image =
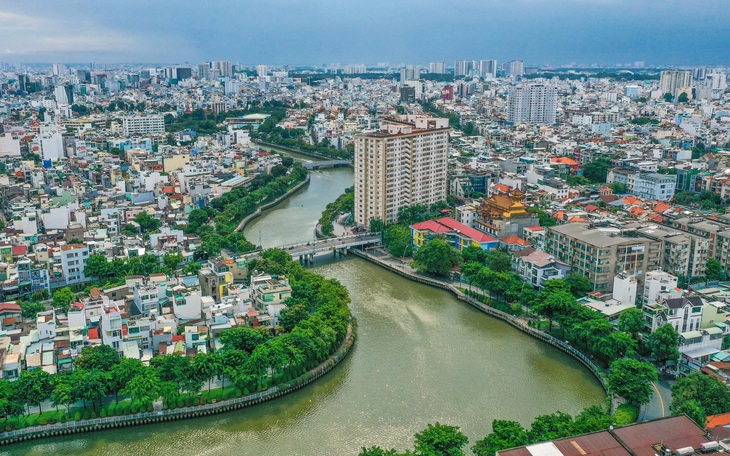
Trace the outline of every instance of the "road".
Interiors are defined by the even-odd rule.
[[[671,413],[669,409],[672,400],[671,391],[671,384],[666,380],[659,380],[659,381],[652,383],[653,395],[651,401],[647,404],[641,407],[638,421],[645,421],[669,416]]]

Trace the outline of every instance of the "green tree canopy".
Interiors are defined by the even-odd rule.
[[[437,237],[432,239],[427,243],[419,248],[414,257],[414,261],[418,270],[429,274],[441,276],[446,276],[451,272],[452,268],[458,265],[461,261],[461,254],[443,239]]]
[[[651,351],[652,358],[657,362],[663,363],[667,361],[674,361],[678,360],[679,356],[678,348],[679,344],[679,334],[671,324],[665,324],[649,335],[647,344]]]
[[[67,312],[70,306],[77,298],[75,293],[68,287],[64,287],[55,291],[53,294],[53,307],[62,311]]]
[[[631,334],[635,339],[639,334],[644,328],[644,316],[642,311],[637,308],[631,308],[621,313],[618,319],[618,330]]]
[[[116,350],[107,345],[100,345],[96,346],[88,346],[84,348],[79,356],[74,362],[76,368],[79,369],[91,370],[95,369],[105,372],[111,371],[114,366],[120,363],[120,358]]]
[[[727,274],[726,274],[722,264],[715,258],[709,258],[706,263],[706,271],[705,275],[709,281],[722,281],[727,280]]]
[[[431,456],[460,456],[465,455],[463,448],[468,442],[468,438],[459,430],[459,427],[446,425],[437,422],[434,424],[429,424],[427,428],[419,433],[415,434],[415,446],[416,455]]]
[[[611,164],[607,159],[603,158],[599,158],[594,161],[586,164],[583,167],[583,176],[590,180],[591,182],[596,183],[605,183],[608,173],[611,168]]]
[[[639,405],[647,403],[651,400],[652,394],[651,382],[658,380],[658,375],[656,369],[651,364],[634,359],[626,358],[614,361],[610,366],[611,372],[608,377],[608,385],[609,391],[622,397],[632,404]]]
[[[579,273],[575,272],[570,272],[565,278],[565,280],[568,284],[570,288],[570,292],[576,297],[578,298],[586,296],[589,292],[593,290],[593,286],[589,279],[585,276]]]
[[[681,410],[689,410],[692,406],[692,402],[702,408],[705,415],[711,415],[730,412],[730,390],[721,382],[712,376],[697,371],[685,377],[680,377],[671,389],[672,393],[672,403],[670,408],[677,413]]]

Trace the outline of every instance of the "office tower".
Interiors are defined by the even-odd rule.
[[[691,99],[692,93],[692,71],[668,70],[666,71],[662,71],[660,77],[660,90],[662,94],[670,94],[675,98],[684,91]]]
[[[479,77],[486,79],[495,79],[497,72],[497,60],[480,60],[479,65]]]
[[[68,74],[68,71],[65,65],[58,63],[54,64],[53,65],[52,70],[54,75],[57,76],[64,76]]]
[[[205,80],[209,79],[210,75],[210,63],[206,62],[200,64],[198,64],[197,69],[198,79],[201,80]]]
[[[510,88],[508,96],[508,122],[515,123],[539,123],[554,124],[555,120],[557,103],[557,88],[540,84],[534,84],[532,85],[526,85]]]
[[[439,74],[443,74],[446,73],[446,66],[445,62],[430,62],[429,65],[429,73]]]
[[[511,60],[509,68],[509,77],[522,77],[524,74],[524,62],[521,60]]]
[[[400,102],[410,103],[415,102],[416,96],[416,88],[411,86],[403,85],[399,90],[400,98]]]
[[[268,66],[264,65],[257,65],[256,69],[258,77],[261,78],[265,77],[267,75],[269,71]]]
[[[362,64],[349,64],[344,66],[343,70],[343,74],[363,74],[367,72],[367,70],[366,65]]]
[[[79,81],[79,83],[90,83],[91,81],[91,72],[88,70],[77,70],[77,77]]]
[[[232,67],[230,61],[213,61],[212,64],[212,68],[219,71],[220,76],[225,77],[231,77],[233,73],[232,72]]]
[[[135,133],[147,135],[161,134],[165,133],[164,117],[161,115],[151,115],[147,116],[128,116],[123,118],[123,128],[125,136],[129,136]]]
[[[694,68],[692,71],[692,75],[694,80],[701,80],[705,78],[708,73],[708,69],[703,67],[698,67],[700,68]]]
[[[420,78],[420,71],[419,67],[413,66],[407,66],[400,69],[400,83],[404,83],[411,80],[416,80]]]
[[[73,96],[73,92],[71,86],[65,85],[57,85],[54,90],[54,94],[56,101],[58,105],[70,105],[74,103]]]
[[[478,66],[478,62],[474,60],[456,60],[454,68],[454,76],[473,76],[479,70]]]
[[[381,130],[374,132],[366,132],[355,136],[355,190],[354,203],[356,224],[368,225],[371,219],[379,219],[389,223],[396,222],[399,208],[420,204],[428,205],[444,200],[447,194],[447,164],[449,124],[448,119],[414,115],[408,115],[393,119],[386,119],[381,122]]]
[[[181,81],[192,78],[192,69],[188,67],[177,67],[179,68],[175,68],[174,75],[174,79]]]

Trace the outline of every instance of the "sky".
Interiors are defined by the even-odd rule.
[[[648,65],[730,65],[730,0],[311,0],[91,0],[7,0],[0,3],[0,61],[12,63],[196,63],[212,60],[228,60],[245,64],[287,65],[350,63],[426,64],[431,61],[445,61],[450,67],[455,59],[523,59],[527,64],[560,65],[572,63],[610,65],[644,61]]]

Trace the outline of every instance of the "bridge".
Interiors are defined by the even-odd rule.
[[[306,169],[310,170],[326,168],[342,167],[347,166],[353,166],[353,162],[346,160],[327,160],[323,161],[316,161],[306,162],[302,164]]]
[[[328,253],[335,255],[346,255],[349,248],[376,246],[380,244],[381,238],[380,233],[372,234],[371,233],[350,235],[334,238],[329,238],[320,240],[277,247],[286,252],[294,259],[299,261],[304,264],[310,264],[316,256]],[[261,252],[256,252],[244,256],[251,258],[258,256]]]

